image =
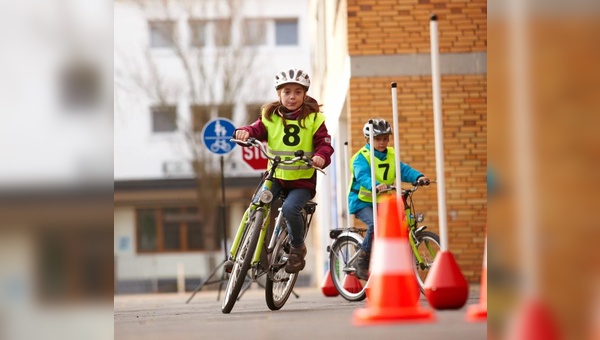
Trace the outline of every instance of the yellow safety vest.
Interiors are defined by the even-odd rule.
[[[395,153],[393,147],[387,147],[387,154],[385,159],[381,160],[375,157],[375,171],[376,183],[381,183],[389,185],[393,184],[395,180]],[[371,167],[370,150],[365,147],[363,147],[351,158],[350,165],[352,173],[354,173],[352,165],[357,157],[361,155],[365,158]],[[361,186],[357,193],[360,200],[367,202],[372,202],[372,192],[364,187]],[[387,195],[381,195],[376,198],[378,202]],[[352,190],[352,183],[350,190]]]
[[[298,120],[290,120],[286,119],[286,127],[283,123],[283,118],[276,114],[271,115],[271,121],[266,119],[263,112],[261,120],[267,130],[268,135],[267,148],[268,153],[272,156],[278,155],[284,160],[293,158],[296,151],[300,150],[304,151],[304,155],[311,159],[314,154],[313,136],[325,120],[325,116],[320,112],[309,115],[304,121],[304,128],[300,127]],[[288,180],[306,179],[311,178],[314,174],[315,170],[307,165],[304,161],[300,161],[290,165],[279,164],[275,172],[275,177],[279,179]]]

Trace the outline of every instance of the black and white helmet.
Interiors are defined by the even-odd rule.
[[[308,91],[310,84],[310,79],[308,74],[302,70],[291,68],[293,69],[289,69],[283,70],[279,72],[275,75],[274,86],[277,91],[282,86],[286,84],[290,84],[292,83],[302,85]]]
[[[386,121],[385,120],[380,118],[375,118],[377,119],[373,119],[373,128],[374,132],[373,137],[379,136],[380,135],[391,134],[392,132],[392,128],[390,124]],[[363,127],[363,132],[365,137],[369,138],[370,136],[370,124],[368,121]]]

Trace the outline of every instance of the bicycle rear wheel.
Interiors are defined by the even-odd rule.
[[[336,289],[343,298],[351,302],[364,300],[366,296],[365,287],[366,289],[366,281],[361,281],[355,277],[356,267],[356,262],[361,245],[355,238],[348,236],[340,236],[335,240],[330,249],[329,266],[331,279]]]
[[[273,250],[269,264],[270,272],[267,276],[265,287],[265,297],[267,306],[271,310],[278,310],[282,308],[288,299],[293,289],[299,274],[290,274],[285,271],[285,265],[286,265],[290,250],[290,238],[287,232],[285,223],[280,227],[284,228],[281,233]]]
[[[261,228],[263,223],[263,210],[256,210],[250,218],[245,230],[244,235],[238,249],[235,260],[225,291],[224,298],[222,304],[222,313],[229,313],[232,309],[235,303],[246,278],[247,273],[251,265],[253,255],[257,246]]]
[[[422,293],[424,293],[424,283],[437,254],[441,250],[439,236],[432,232],[426,231],[421,231],[416,236],[416,247],[419,255],[424,262],[419,263],[414,253],[413,257],[415,265],[415,274]]]

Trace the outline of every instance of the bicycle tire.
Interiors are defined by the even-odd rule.
[[[294,287],[298,277],[298,273],[290,274],[285,271],[285,265],[289,256],[290,248],[290,238],[285,228],[280,235],[273,250],[269,266],[274,271],[273,275],[274,281],[268,274],[267,276],[265,286],[265,297],[267,306],[271,310],[279,310],[285,305]]]
[[[225,291],[224,298],[222,304],[222,313],[230,313],[237,299],[241,289],[245,281],[247,273],[250,268],[253,256],[258,243],[260,232],[263,222],[263,210],[256,210],[250,218],[244,235],[236,256],[235,262],[230,275]]]
[[[354,275],[356,269],[353,262],[356,261],[358,251],[360,251],[361,245],[355,238],[348,236],[339,236],[333,243],[330,248],[329,263],[329,270],[332,281],[336,289],[341,296],[348,301],[352,302],[363,301],[366,297],[366,283],[357,279]],[[346,280],[353,280],[353,284],[345,285]]]
[[[414,253],[413,256],[415,275],[421,291],[424,295],[424,283],[437,254],[441,249],[440,240],[438,235],[432,232],[426,231],[421,231],[416,236],[417,252],[418,250],[420,256],[424,261],[423,267],[418,261]]]

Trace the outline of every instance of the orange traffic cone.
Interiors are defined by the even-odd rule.
[[[556,320],[554,314],[546,303],[536,296],[525,297],[520,306],[509,322],[506,339],[523,340],[555,340],[562,339],[561,333]]]
[[[330,272],[329,269],[326,273],[321,286],[321,289],[323,293],[326,297],[334,297],[340,295],[335,287],[331,278]]]
[[[487,320],[487,236],[486,241],[484,254],[483,265],[481,276],[480,295],[480,299],[479,304],[470,306],[467,311],[467,320],[471,322]]]
[[[354,325],[368,325],[399,322],[411,320],[428,321],[433,319],[433,311],[419,307],[419,290],[416,283],[407,232],[406,221],[403,204],[394,197],[389,200],[381,201],[378,213],[378,229],[376,233],[371,260],[372,267],[368,284],[370,290],[366,307],[358,309],[354,312],[353,321]],[[403,216],[402,221],[399,216]]]
[[[363,287],[360,281],[353,275],[347,275],[344,280],[343,286],[345,290],[351,293],[357,293],[361,291]]]

